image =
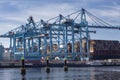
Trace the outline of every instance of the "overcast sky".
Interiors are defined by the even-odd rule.
[[[46,20],[56,16],[60,14],[66,15],[76,11],[81,10],[81,8],[85,8],[85,9],[99,18],[111,24],[112,25],[116,26],[120,26],[120,0],[0,0],[0,34],[3,34],[21,25],[26,23],[29,16],[33,16],[33,17],[36,22],[42,19]],[[109,30],[99,29],[96,34],[91,34],[91,39],[95,39],[116,40],[120,40],[120,31],[118,30]],[[1,39],[0,37],[0,42],[6,47],[10,46],[9,45],[8,39]]]

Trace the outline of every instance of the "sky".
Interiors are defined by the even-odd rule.
[[[120,26],[120,0],[0,0],[0,35],[5,33],[13,29],[18,27],[23,24],[26,24],[29,17],[29,16],[33,16],[35,22],[42,20],[40,19],[47,20],[51,18],[60,15],[58,14],[66,15],[76,11],[81,10],[82,7],[94,15],[108,23],[114,26]],[[120,35],[119,37],[120,31],[120,30],[106,29],[95,29],[97,33],[95,34],[89,34],[91,35],[91,39],[96,39],[113,40],[119,40],[120,42]],[[2,43],[5,47],[9,47],[9,39],[6,39],[0,38],[0,43]]]

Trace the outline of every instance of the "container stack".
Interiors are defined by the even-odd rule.
[[[120,45],[119,41],[105,40],[91,40],[90,43],[90,47],[91,59],[100,59],[98,60],[103,59],[112,59],[119,58],[120,56]]]

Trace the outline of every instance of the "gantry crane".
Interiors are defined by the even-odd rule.
[[[10,49],[14,52],[15,56],[15,59],[19,59],[23,56],[24,56],[26,60],[41,60],[42,56],[43,57],[45,58],[49,56],[52,57],[59,56],[60,58],[64,57],[65,58],[69,56],[71,56],[70,60],[74,60],[76,56],[79,56],[80,61],[81,60],[86,59],[84,60],[89,60],[90,56],[89,47],[90,34],[88,33],[96,33],[96,31],[90,31],[89,28],[93,28],[108,29],[120,29],[120,27],[116,27],[112,26],[98,18],[82,8],[81,10],[77,11],[66,16],[63,16],[61,13],[60,15],[50,19],[46,21],[42,20],[38,21],[39,22],[34,22],[33,18],[31,16],[28,20],[28,23],[10,31],[2,35],[0,35],[0,37],[10,38]],[[78,44],[80,45],[78,51],[75,51],[75,47],[74,45],[76,41],[80,42]],[[95,24],[88,24],[87,18],[89,17]],[[83,51],[83,50],[83,39],[85,42],[85,46],[86,44],[85,51]],[[71,44],[71,51],[68,51],[68,44]],[[53,50],[53,46],[56,45],[57,45],[57,50]]]

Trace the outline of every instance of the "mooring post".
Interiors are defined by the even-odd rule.
[[[68,71],[67,60],[65,58],[64,63],[64,71]]]
[[[49,59],[47,57],[46,64],[46,72],[49,73],[50,71],[49,63]]]
[[[25,75],[26,73],[25,65],[24,58],[25,57],[22,57],[21,62],[22,62],[21,69],[21,75]]]

